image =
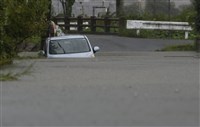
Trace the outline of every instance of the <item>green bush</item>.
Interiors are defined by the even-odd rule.
[[[0,62],[0,66],[11,62],[13,57],[15,57],[18,51],[18,46],[23,43],[36,43],[40,42],[40,37],[43,33],[44,29],[46,29],[48,24],[46,20],[46,15],[48,12],[48,0],[44,0],[40,1],[30,0],[27,2],[20,0],[22,1],[1,0],[0,3],[0,17],[1,15],[0,22],[0,56],[1,60]]]
[[[162,49],[159,51],[195,51],[195,49],[196,49],[194,44],[186,44],[184,45],[179,45],[169,46]]]
[[[147,38],[162,39],[168,39],[166,38],[175,39],[185,39],[185,32],[183,31],[175,31],[159,30],[140,30],[140,34],[138,36],[137,34],[137,30],[133,29],[124,29],[120,31],[119,34],[121,36],[132,37],[143,38]],[[196,36],[195,32],[193,31],[189,33],[189,39],[194,39]]]
[[[127,29],[123,29],[119,31],[119,36],[124,36],[129,37],[140,37],[138,36],[137,36],[136,31],[136,30]]]
[[[5,65],[10,64],[12,63],[12,59],[10,58],[1,58],[0,63],[0,68]]]

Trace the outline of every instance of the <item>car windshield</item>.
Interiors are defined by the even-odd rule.
[[[49,53],[52,54],[65,54],[76,53],[89,52],[90,50],[87,40],[84,38],[75,38],[73,39],[67,39],[55,40],[51,40],[49,44]]]

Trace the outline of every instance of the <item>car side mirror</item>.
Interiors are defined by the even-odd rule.
[[[100,49],[98,46],[95,46],[93,49],[94,53],[98,52]]]

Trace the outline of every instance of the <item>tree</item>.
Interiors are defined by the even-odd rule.
[[[124,9],[124,15],[129,16],[137,16],[137,17],[141,15],[142,15],[143,11],[142,8],[141,8],[139,3],[137,2],[135,2],[130,5],[125,6]]]
[[[146,6],[145,11],[150,14],[154,16],[155,17],[159,15],[168,15],[169,20],[170,20],[170,16],[178,14],[178,9],[175,8],[175,3],[170,1],[171,0],[150,0],[146,1]]]
[[[124,0],[116,0],[116,14],[118,17],[123,15],[123,10]]]
[[[28,0],[28,3],[27,0],[6,0],[7,10],[7,23],[5,29],[6,42],[12,45],[12,50],[16,52],[17,52],[17,46],[23,42],[24,40],[33,36],[40,36],[44,30],[45,29],[47,29],[47,21],[48,5],[49,1],[47,0]]]
[[[5,58],[6,59],[10,58],[11,54],[12,54],[11,49],[11,45],[6,41],[4,40],[6,39],[5,34],[6,36],[5,30],[5,26],[7,22],[7,12],[6,14],[7,10],[6,7],[7,5],[5,0],[1,0],[0,3],[0,18],[1,16],[0,21],[0,61],[1,59],[0,65],[2,64],[2,60],[3,62]]]
[[[75,0],[60,0],[61,3],[63,8],[64,15],[68,17],[71,17],[72,9],[73,3],[74,5]]]
[[[193,5],[194,4],[189,4],[191,5],[184,5],[180,6],[180,13],[177,17],[177,20],[183,22],[189,22],[191,26],[192,25],[193,27],[194,23],[194,20],[196,16],[194,15],[196,15],[195,12],[196,14],[195,9]]]
[[[198,0],[194,0],[194,4],[196,13],[195,26],[195,28],[198,34],[200,34],[200,1]]]
[[[193,3],[193,4],[195,7],[196,14],[195,23],[195,30],[197,33],[196,44],[196,48],[199,53],[200,51],[200,1],[198,0],[194,0]]]
[[[5,3],[4,5],[4,0],[1,0],[0,3],[0,18],[1,16],[0,21],[0,35],[1,39],[2,39],[3,33],[3,26],[5,22],[5,7],[4,9]],[[2,40],[1,40],[1,41],[2,41]]]

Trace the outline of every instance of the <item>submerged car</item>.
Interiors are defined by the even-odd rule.
[[[96,56],[93,54],[100,50],[98,46],[92,47],[89,40],[88,40],[87,36],[83,35],[65,35],[67,36],[51,37],[47,38],[46,43],[45,49],[45,53],[48,59],[49,58],[93,58]]]

